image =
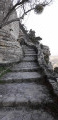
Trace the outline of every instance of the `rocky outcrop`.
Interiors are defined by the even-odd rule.
[[[43,45],[39,43],[40,44],[36,44],[36,45],[38,52],[38,62],[42,68],[52,70],[53,72],[53,67],[50,61],[49,62],[50,51],[48,46]]]
[[[16,42],[16,40],[10,33],[6,31],[1,29],[0,32],[0,64],[4,64],[5,62],[5,64],[15,62],[21,61],[20,60],[22,57],[22,49],[20,45],[20,42],[19,44],[17,40]]]
[[[44,74],[49,78],[52,77],[53,79],[54,76],[53,67],[50,61],[49,62],[50,51],[48,46],[43,45],[39,43],[38,45],[38,43],[35,45],[37,49],[37,55],[38,63],[42,69]]]

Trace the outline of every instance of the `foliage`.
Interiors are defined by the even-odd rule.
[[[43,5],[37,5],[36,4],[35,9],[34,11],[38,14],[42,13],[44,8]]]
[[[0,67],[0,78],[5,74],[12,71],[10,69],[9,67],[1,66]]]
[[[41,40],[42,40],[42,38],[38,36],[39,37],[36,37],[34,29],[33,31],[31,28],[28,34],[30,40],[31,39],[32,42],[37,42]]]

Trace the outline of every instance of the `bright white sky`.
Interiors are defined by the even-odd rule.
[[[28,15],[28,18],[26,15],[24,23],[27,27],[28,29],[32,29],[31,28],[36,31],[36,35],[40,36],[41,38],[42,36],[42,42],[44,45],[48,45],[50,49],[51,55],[55,55],[56,56],[57,55],[58,57],[58,0],[54,0],[53,4],[51,4],[51,5],[46,7],[43,12],[42,14],[38,15],[33,13],[33,12]]]

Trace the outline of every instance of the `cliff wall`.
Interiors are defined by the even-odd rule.
[[[6,15],[12,6],[11,0],[10,1],[8,0],[0,0],[0,24],[1,24],[3,19]],[[5,26],[3,29],[7,30],[10,34],[11,32],[11,36],[12,35],[16,38],[14,39],[18,39],[19,33],[19,22],[17,20],[16,22],[10,23],[10,24]],[[13,19],[17,18],[17,14],[15,10],[10,16],[8,19],[8,21]]]
[[[22,49],[19,42],[17,40],[19,36],[19,22],[14,22],[12,23],[11,23],[5,26],[1,29],[0,30],[0,64],[4,64],[7,63],[5,64],[15,62],[21,61],[20,60],[22,57]],[[11,0],[0,0],[0,25],[1,25],[4,18],[12,6]],[[11,20],[17,18],[16,10],[15,12],[14,10],[13,14],[11,14],[8,20]]]

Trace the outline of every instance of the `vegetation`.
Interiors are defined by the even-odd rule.
[[[36,42],[40,42],[38,41],[42,40],[42,38],[38,36],[39,37],[36,37],[34,29],[33,31],[31,28],[28,34],[30,40],[31,38],[31,41],[35,43]]]
[[[0,69],[0,78],[5,74],[11,71],[10,68],[10,67],[1,66]]]

